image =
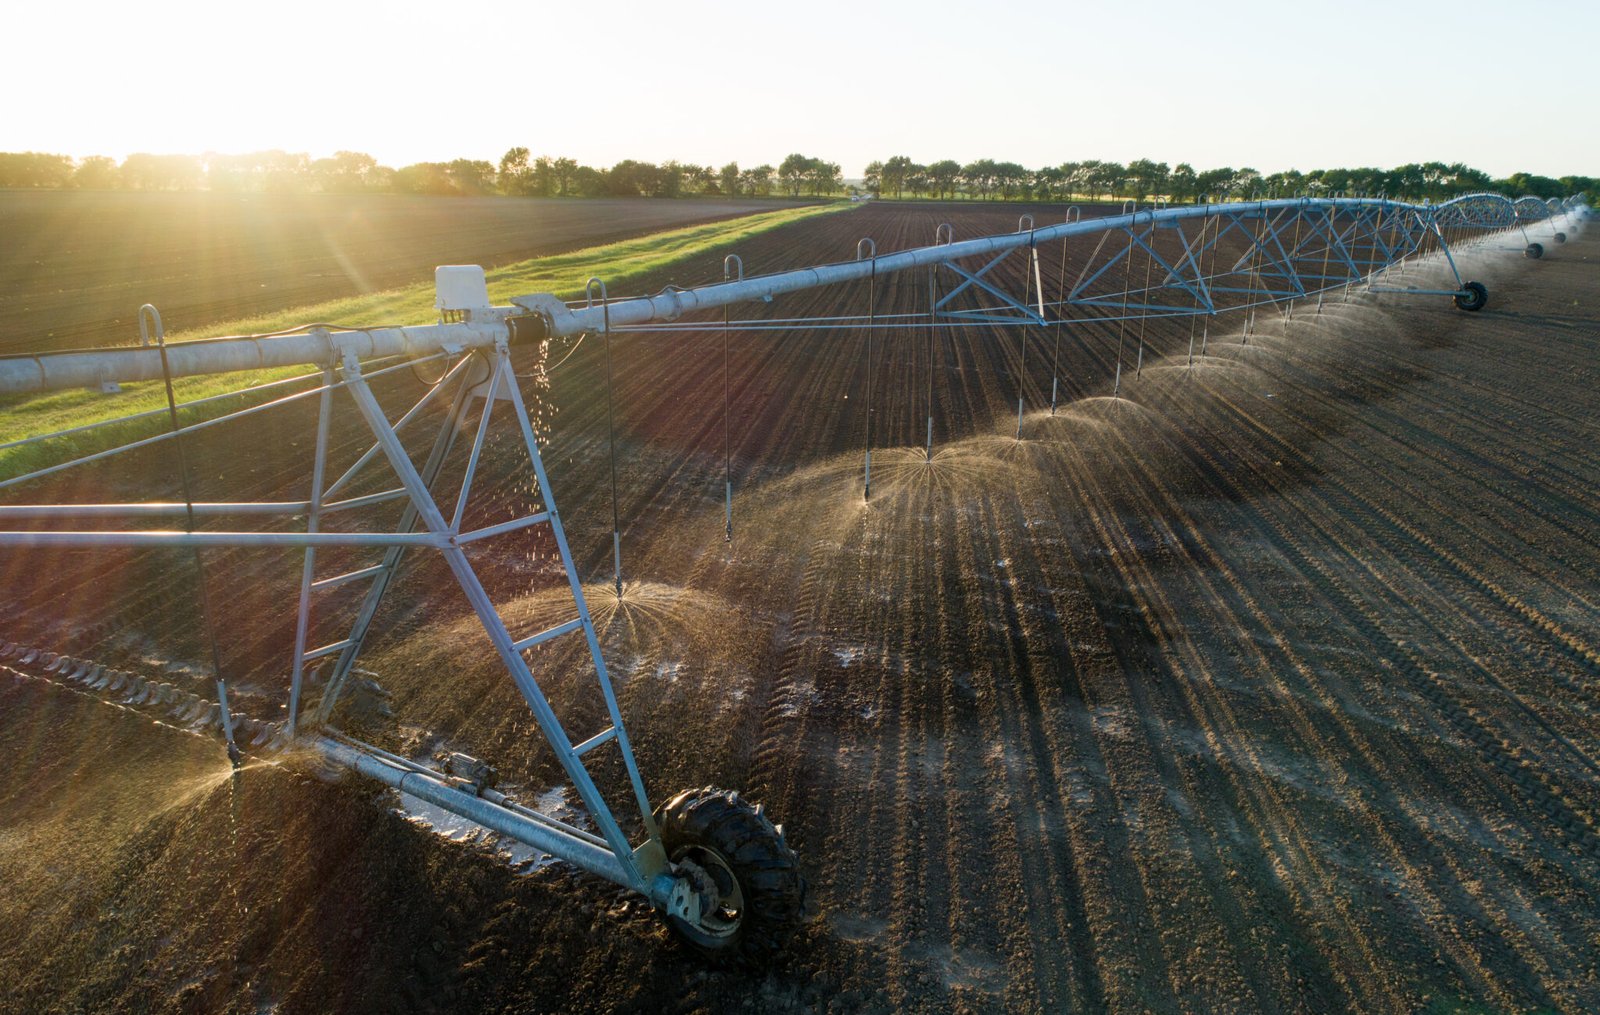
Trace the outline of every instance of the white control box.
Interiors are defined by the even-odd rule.
[[[471,311],[486,310],[491,306],[488,295],[484,269],[477,265],[446,265],[436,267],[435,273],[436,293],[436,309],[444,311]]]

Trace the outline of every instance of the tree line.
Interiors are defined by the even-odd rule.
[[[1402,198],[1441,200],[1471,192],[1498,191],[1514,196],[1531,195],[1543,198],[1563,198],[1582,192],[1592,201],[1600,198],[1600,179],[1568,175],[1558,179],[1523,173],[1500,179],[1460,163],[1414,163],[1386,170],[1373,167],[1324,169],[1305,172],[1290,170],[1264,175],[1251,167],[1197,170],[1189,163],[1169,164],[1146,159],[1123,163],[1095,160],[1073,161],[1031,170],[1017,163],[981,159],[964,164],[948,159],[921,165],[902,155],[868,164],[864,181],[867,191],[884,198],[956,198],[1059,201],[1076,197],[1193,202],[1205,199],[1249,199],[1257,196],[1343,193],[1384,194]]]
[[[795,153],[776,166],[765,164],[744,168],[731,162],[719,168],[672,161],[657,164],[628,159],[604,169],[583,165],[568,157],[532,156],[527,147],[513,147],[497,163],[463,158],[447,162],[421,162],[396,169],[382,165],[366,153],[341,151],[323,159],[277,150],[241,154],[167,155],[136,153],[119,162],[101,155],[82,158],[34,152],[0,153],[0,188],[184,191],[201,190],[254,193],[389,193],[464,196],[497,194],[550,197],[645,196],[668,198],[695,195],[821,197],[840,195],[846,190],[839,164]]]
[[[119,162],[101,155],[82,158],[34,152],[0,153],[0,188],[57,188],[284,193],[389,193],[466,196],[495,194],[548,197],[648,196],[831,197],[858,190],[845,182],[839,164],[795,152],[777,165],[741,166],[623,160],[608,168],[591,167],[565,157],[537,156],[521,145],[508,150],[498,163],[464,158],[391,168],[362,152],[340,151],[325,159],[277,150],[241,154],[167,155],[136,153]],[[1251,167],[1200,169],[1139,158],[1126,164],[1090,159],[1029,170],[1020,163],[980,159],[964,164],[950,158],[920,165],[904,155],[868,164],[860,189],[875,197],[1044,201],[1124,199],[1182,202],[1275,195],[1359,193],[1438,201],[1482,189],[1551,199],[1584,192],[1592,203],[1600,203],[1600,179],[1580,176],[1546,177],[1520,172],[1500,180],[1460,163],[1414,163],[1385,170],[1373,167],[1286,171],[1264,175]]]

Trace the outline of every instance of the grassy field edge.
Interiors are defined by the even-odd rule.
[[[564,299],[581,297],[585,279],[601,275],[611,293],[621,293],[640,279],[686,261],[733,248],[742,241],[806,219],[850,209],[855,205],[833,203],[756,213],[734,219],[677,228],[617,242],[509,264],[486,272],[491,300],[504,305],[517,295],[549,291]],[[157,433],[166,427],[164,416],[113,424],[108,422],[165,407],[164,387],[158,382],[129,383],[114,396],[83,389],[0,399],[0,481]],[[227,321],[170,335],[169,343],[231,335],[273,333],[316,322],[368,327],[426,322],[436,316],[432,281],[290,308],[276,313]],[[289,367],[177,379],[175,387],[179,401],[193,401],[308,373],[308,366]],[[251,404],[249,395],[237,400],[184,412],[186,423]],[[95,429],[40,443],[3,447],[35,436],[89,426]],[[285,393],[277,389],[255,397],[257,401]]]

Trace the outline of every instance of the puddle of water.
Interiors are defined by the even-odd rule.
[[[520,872],[529,872],[558,862],[558,858],[519,841],[500,834],[463,817],[402,791],[398,791],[399,811],[407,820],[453,842],[485,845]],[[559,820],[582,827],[582,815],[570,803],[568,786],[557,786],[535,796],[531,809]],[[508,791],[508,795],[517,800],[517,794]]]

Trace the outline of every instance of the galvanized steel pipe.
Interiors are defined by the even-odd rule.
[[[1218,213],[1263,214],[1282,209],[1311,208],[1338,210],[1374,209],[1431,214],[1463,202],[1493,200],[1513,204],[1498,195],[1473,194],[1437,206],[1360,198],[1289,198],[1243,203],[1209,204],[1136,211],[1103,218],[1065,222],[1028,231],[932,245],[856,261],[848,261],[711,284],[693,289],[670,288],[657,295],[573,308],[551,295],[540,294],[514,298],[514,306],[475,312],[470,322],[352,331],[313,329],[303,334],[266,337],[216,339],[169,345],[168,352],[174,376],[211,374],[308,364],[323,365],[350,352],[358,359],[397,355],[428,355],[450,348],[487,348],[507,337],[507,318],[528,312],[545,320],[549,336],[557,337],[644,324],[676,321],[686,314],[869,278],[873,272],[890,273],[1003,252],[1066,237],[1211,216]],[[137,381],[161,378],[160,358],[156,349],[116,348],[0,357],[0,396],[92,386],[108,381]]]

